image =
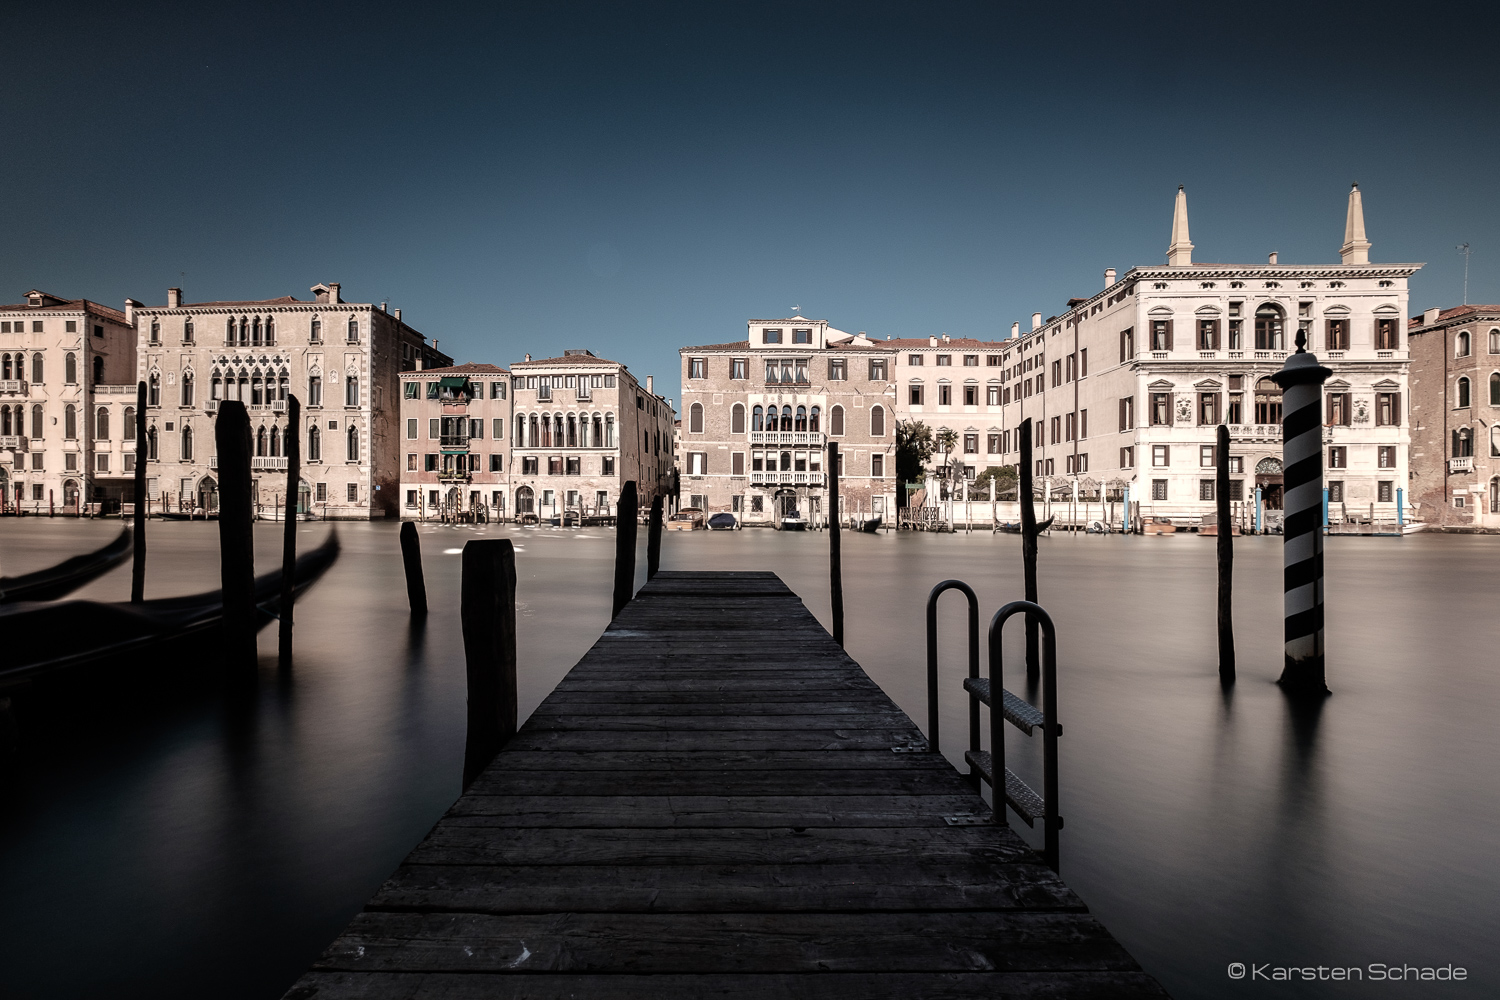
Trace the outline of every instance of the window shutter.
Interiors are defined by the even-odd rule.
[[[1333,321],[1325,318],[1325,323],[1324,346],[1325,350],[1330,350],[1335,349],[1333,338]]]
[[[1168,320],[1165,327],[1166,335],[1166,349],[1169,351],[1173,350],[1173,320]]]
[[[1399,426],[1402,424],[1401,401],[1401,394],[1397,392],[1391,394],[1392,406],[1392,426]]]
[[[1169,393],[1164,393],[1166,404],[1166,426],[1173,426],[1175,422],[1175,399],[1173,394]],[[1168,321],[1168,344],[1170,350],[1171,338],[1171,321]]]
[[[1126,420],[1126,399],[1122,398],[1118,401],[1119,407],[1119,430],[1123,431],[1127,429]]]

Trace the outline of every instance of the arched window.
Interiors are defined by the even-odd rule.
[[[12,412],[9,405],[4,405],[0,407],[0,435],[4,435],[8,436],[12,434]]]
[[[195,404],[194,381],[194,376],[191,370],[183,372],[181,384],[181,405],[186,406],[192,406]]]
[[[152,372],[148,378],[148,406],[160,406],[160,373]]]
[[[1470,380],[1466,377],[1460,377],[1457,382],[1457,408],[1468,408],[1471,404]]]
[[[794,430],[798,432],[807,432],[807,414],[806,407],[799,405],[796,409]]]
[[[541,446],[541,428],[545,426],[545,422],[541,420],[537,414],[531,414],[529,422],[529,426],[527,446],[535,448]]]
[[[321,342],[321,319],[315,318],[311,321],[310,328],[310,341],[314,343]]]
[[[809,425],[809,432],[820,432],[820,407],[815,405],[810,408]]]
[[[578,447],[576,416],[570,413],[567,417],[567,447]]]
[[[33,354],[32,365],[32,373],[31,382],[41,384],[45,382],[43,356],[40,352]]]
[[[308,454],[307,456],[309,461],[321,461],[321,452],[320,431],[316,423],[310,425],[308,433]]]
[[[845,412],[843,407],[839,405],[835,405],[830,409],[829,430],[830,435],[835,436],[843,436],[845,432],[844,423],[844,418]]]
[[[791,471],[792,467],[792,456],[790,452],[784,451],[780,453],[780,465],[781,471]]]
[[[156,344],[160,342],[160,337],[161,329],[159,320],[153,319],[150,325],[149,336],[149,343]]]
[[[12,356],[9,352],[0,357],[0,379],[7,380],[12,380]]]
[[[1491,329],[1488,334],[1488,350],[1489,354],[1494,355],[1500,354],[1500,329]]]
[[[261,374],[258,370],[252,373],[250,380],[250,401],[252,405],[258,406],[263,404],[264,396],[263,382]]]
[[[181,429],[180,434],[181,458],[182,462],[191,462],[193,459],[193,432],[190,425],[184,424]]]
[[[190,316],[184,321],[184,343],[191,344],[194,340],[194,322]]]
[[[109,410],[105,407],[100,406],[96,409],[95,438],[98,440],[109,440],[110,436],[110,429]]]
[[[238,343],[242,346],[248,346],[249,338],[249,324],[248,317],[241,316],[239,326]]]
[[[755,405],[752,410],[751,419],[751,428],[752,432],[761,432],[764,428],[764,412],[763,407],[759,405]]]
[[[104,360],[102,356],[95,355],[92,360],[92,380],[96,386],[104,381]]]
[[[266,346],[275,346],[275,332],[274,321],[272,317],[267,317],[265,321],[265,332],[264,334]]]
[[[77,359],[75,353],[69,352],[65,355],[64,370],[65,384],[76,384],[77,380]]]
[[[277,399],[284,401],[288,398],[289,386],[289,371],[283,367],[278,374],[277,379]]]
[[[885,415],[883,407],[877,405],[871,408],[870,415],[870,432],[873,437],[883,437],[885,433]]]
[[[277,427],[273,426],[270,431],[269,450],[270,457],[278,457],[281,455],[281,430]]]
[[[731,409],[731,434],[743,434],[745,431],[745,411],[743,405],[739,403],[735,403]]]
[[[694,402],[689,409],[689,427],[688,429],[690,433],[699,434],[703,433],[703,408],[701,403]]]
[[[236,330],[234,317],[229,317],[226,322],[225,343],[226,346],[233,346],[235,343]]]
[[[605,446],[603,417],[597,413],[593,417],[593,447],[601,447]]]
[[[1266,303],[1257,308],[1255,315],[1255,350],[1285,350],[1284,327],[1284,311],[1273,303]]]
[[[77,408],[72,404],[65,405],[64,420],[64,436],[65,440],[72,440],[77,438]]]
[[[1492,373],[1489,379],[1489,401],[1491,406],[1500,406],[1500,373]]]
[[[1471,457],[1473,452],[1473,443],[1471,431],[1467,427],[1452,431],[1452,458]]]
[[[34,404],[31,411],[32,421],[31,437],[35,439],[40,439],[44,437],[44,429],[45,423],[43,406],[40,404]]]
[[[1455,357],[1468,357],[1471,353],[1471,345],[1470,334],[1466,331],[1461,331],[1457,333],[1455,340]]]
[[[351,316],[348,322],[347,335],[348,342],[357,342],[359,338],[359,324],[357,318]]]
[[[136,440],[136,411],[135,407],[126,407],[123,412],[122,419],[122,439],[128,441],[132,441]]]
[[[789,405],[785,405],[781,407],[780,429],[784,432],[792,432],[794,419],[793,414],[793,408]]]
[[[223,399],[223,381],[221,372],[215,368],[211,373],[210,399],[215,400]]]
[[[148,461],[157,461],[159,456],[157,429],[153,426],[147,430],[147,445]]]
[[[352,462],[358,462],[360,457],[359,448],[359,433],[357,427],[349,426],[346,436],[347,461]]]
[[[260,346],[262,341],[262,333],[261,318],[258,316],[253,319],[252,325],[251,342],[251,346]]]
[[[605,414],[605,447],[615,447],[615,419],[613,414]]]
[[[519,448],[525,446],[525,432],[526,420],[524,414],[516,414],[512,421],[513,433],[513,446]]]
[[[308,389],[308,406],[321,406],[322,392],[322,379],[320,374],[313,374],[309,376]]]
[[[263,426],[258,429],[256,435],[255,446],[255,450],[254,454],[258,457],[265,457],[267,453],[267,429]]]
[[[357,375],[351,374],[346,378],[345,385],[345,406],[360,406],[360,401],[359,380]]]

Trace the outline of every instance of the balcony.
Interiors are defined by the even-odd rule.
[[[1152,356],[1153,360],[1166,360],[1169,356],[1169,352],[1165,351],[1153,351]]]
[[[219,407],[220,400],[214,399],[209,399],[205,401],[205,411],[211,414],[216,413]]]
[[[469,447],[469,439],[467,435],[458,435],[446,434],[440,436],[440,450],[447,451],[467,452]]]
[[[1376,355],[1377,359],[1393,359],[1395,356],[1395,352],[1391,350],[1377,350]]]
[[[751,431],[750,436],[750,444],[793,445],[797,445],[823,447],[825,441],[825,435],[820,432],[772,432],[768,431],[758,432]]]
[[[1244,351],[1240,350],[1231,350],[1226,353],[1229,360],[1239,360],[1244,358]]]
[[[0,436],[0,451],[26,451],[28,440],[25,436],[13,435]]]
[[[288,459],[284,457],[272,457],[256,456],[251,459],[251,466],[253,471],[285,471],[288,467]]]
[[[1214,350],[1199,350],[1199,358],[1203,360],[1213,360],[1218,358],[1218,352]]]
[[[1473,460],[1472,456],[1450,458],[1448,461],[1448,470],[1450,474],[1459,473],[1469,473],[1473,471]]]
[[[468,483],[472,482],[472,476],[466,472],[459,472],[452,470],[444,470],[439,472],[438,476],[439,482],[447,484]]]
[[[4,380],[0,382],[0,394],[7,395],[18,395],[23,396],[27,395],[27,384],[21,380]]]
[[[785,485],[816,486],[820,487],[825,485],[825,477],[822,471],[806,472],[752,471],[749,475],[751,485],[766,486]]]
[[[273,412],[279,413],[283,413],[287,411],[287,401],[283,399],[279,399],[271,401],[271,408]]]

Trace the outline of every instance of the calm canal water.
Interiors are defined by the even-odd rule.
[[[1280,539],[1237,540],[1238,686],[1226,696],[1216,682],[1213,543],[1197,537],[1052,537],[1041,542],[1041,597],[1059,625],[1064,878],[1175,998],[1245,995],[1500,996],[1500,836],[1500,678],[1494,641],[1500,537],[1329,538],[1329,682],[1335,693],[1313,717],[1292,712],[1273,682],[1280,670]],[[465,687],[457,608],[460,546],[471,537],[510,536],[517,543],[521,711],[528,714],[607,625],[614,532],[606,529],[423,528],[422,539],[432,613],[424,631],[409,630],[395,524],[347,524],[339,563],[298,607],[296,672],[288,680],[274,670],[274,629],[262,634],[262,680],[255,704],[233,710],[212,690],[124,699],[67,732],[33,733],[0,777],[0,995],[15,998],[158,997],[276,998],[317,955],[460,792]],[[985,616],[1021,593],[1018,538],[980,535],[844,536],[848,650],[914,719],[926,720],[922,606],[933,583],[958,576],[979,591]],[[751,531],[667,535],[665,569],[773,569],[828,622],[826,535]],[[148,597],[217,587],[216,525],[152,524]],[[1227,979],[1229,962],[1286,966],[1461,965],[1468,983],[1254,984]],[[0,522],[0,572],[22,573],[103,543],[119,524],[30,520]],[[962,616],[955,596],[944,613],[944,751],[959,756],[966,731]],[[88,586],[78,596],[117,601],[129,597],[128,566]],[[257,529],[259,566],[279,560],[279,525]],[[303,546],[322,540],[327,525],[304,526]],[[1023,736],[1010,751],[1030,767]]]

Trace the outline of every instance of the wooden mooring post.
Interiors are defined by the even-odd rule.
[[[279,604],[278,660],[281,668],[289,668],[292,660],[295,581],[297,513],[300,475],[300,403],[295,395],[289,395],[288,399],[285,452],[288,461],[287,472],[286,502],[283,507],[284,518],[281,598]]]
[[[617,616],[633,596],[634,588],[638,511],[637,489],[634,481],[626,481],[621,491],[617,508],[617,539],[614,586],[612,609],[612,618]]]
[[[135,513],[133,528],[133,551],[131,603],[141,603],[144,599],[146,552],[146,521],[149,507],[146,497],[147,481],[148,448],[146,412],[147,408],[147,383],[141,380],[138,384],[135,424],[136,450],[134,476]]]
[[[1037,525],[1033,499],[1032,448],[1032,419],[1027,417],[1020,425],[1018,432],[1020,459],[1018,499],[1020,504],[1025,600],[1034,604],[1038,603],[1037,570]],[[1039,625],[1034,616],[1028,613],[1026,617],[1026,669],[1028,685],[1039,683],[1041,671],[1039,653]]]
[[[407,521],[402,524],[400,531],[400,540],[410,611],[413,616],[425,616],[428,611],[425,583],[421,558],[420,542],[415,522]]]
[[[654,578],[659,570],[664,516],[664,497],[658,493],[652,500],[648,529],[647,576],[648,581]]]
[[[516,577],[514,551],[509,539],[467,541],[462,554],[461,615],[467,674],[467,732],[463,782],[465,790],[517,731],[517,700],[515,608]]]
[[[232,676],[254,674],[257,663],[257,636],[254,584],[253,519],[251,469],[251,436],[248,413],[244,404],[236,400],[223,400],[215,424],[215,438],[219,471],[219,529],[221,557],[223,652],[226,667]]]
[[[827,459],[828,469],[828,510],[825,516],[830,534],[829,542],[832,632],[833,639],[840,647],[844,647],[844,613],[841,566],[841,543],[839,517],[839,451],[837,442],[829,442]]]
[[[1220,681],[1227,686],[1236,681],[1236,666],[1232,619],[1233,523],[1229,493],[1229,451],[1230,437],[1228,427],[1221,424],[1217,430],[1216,476],[1218,593],[1217,615]]]

